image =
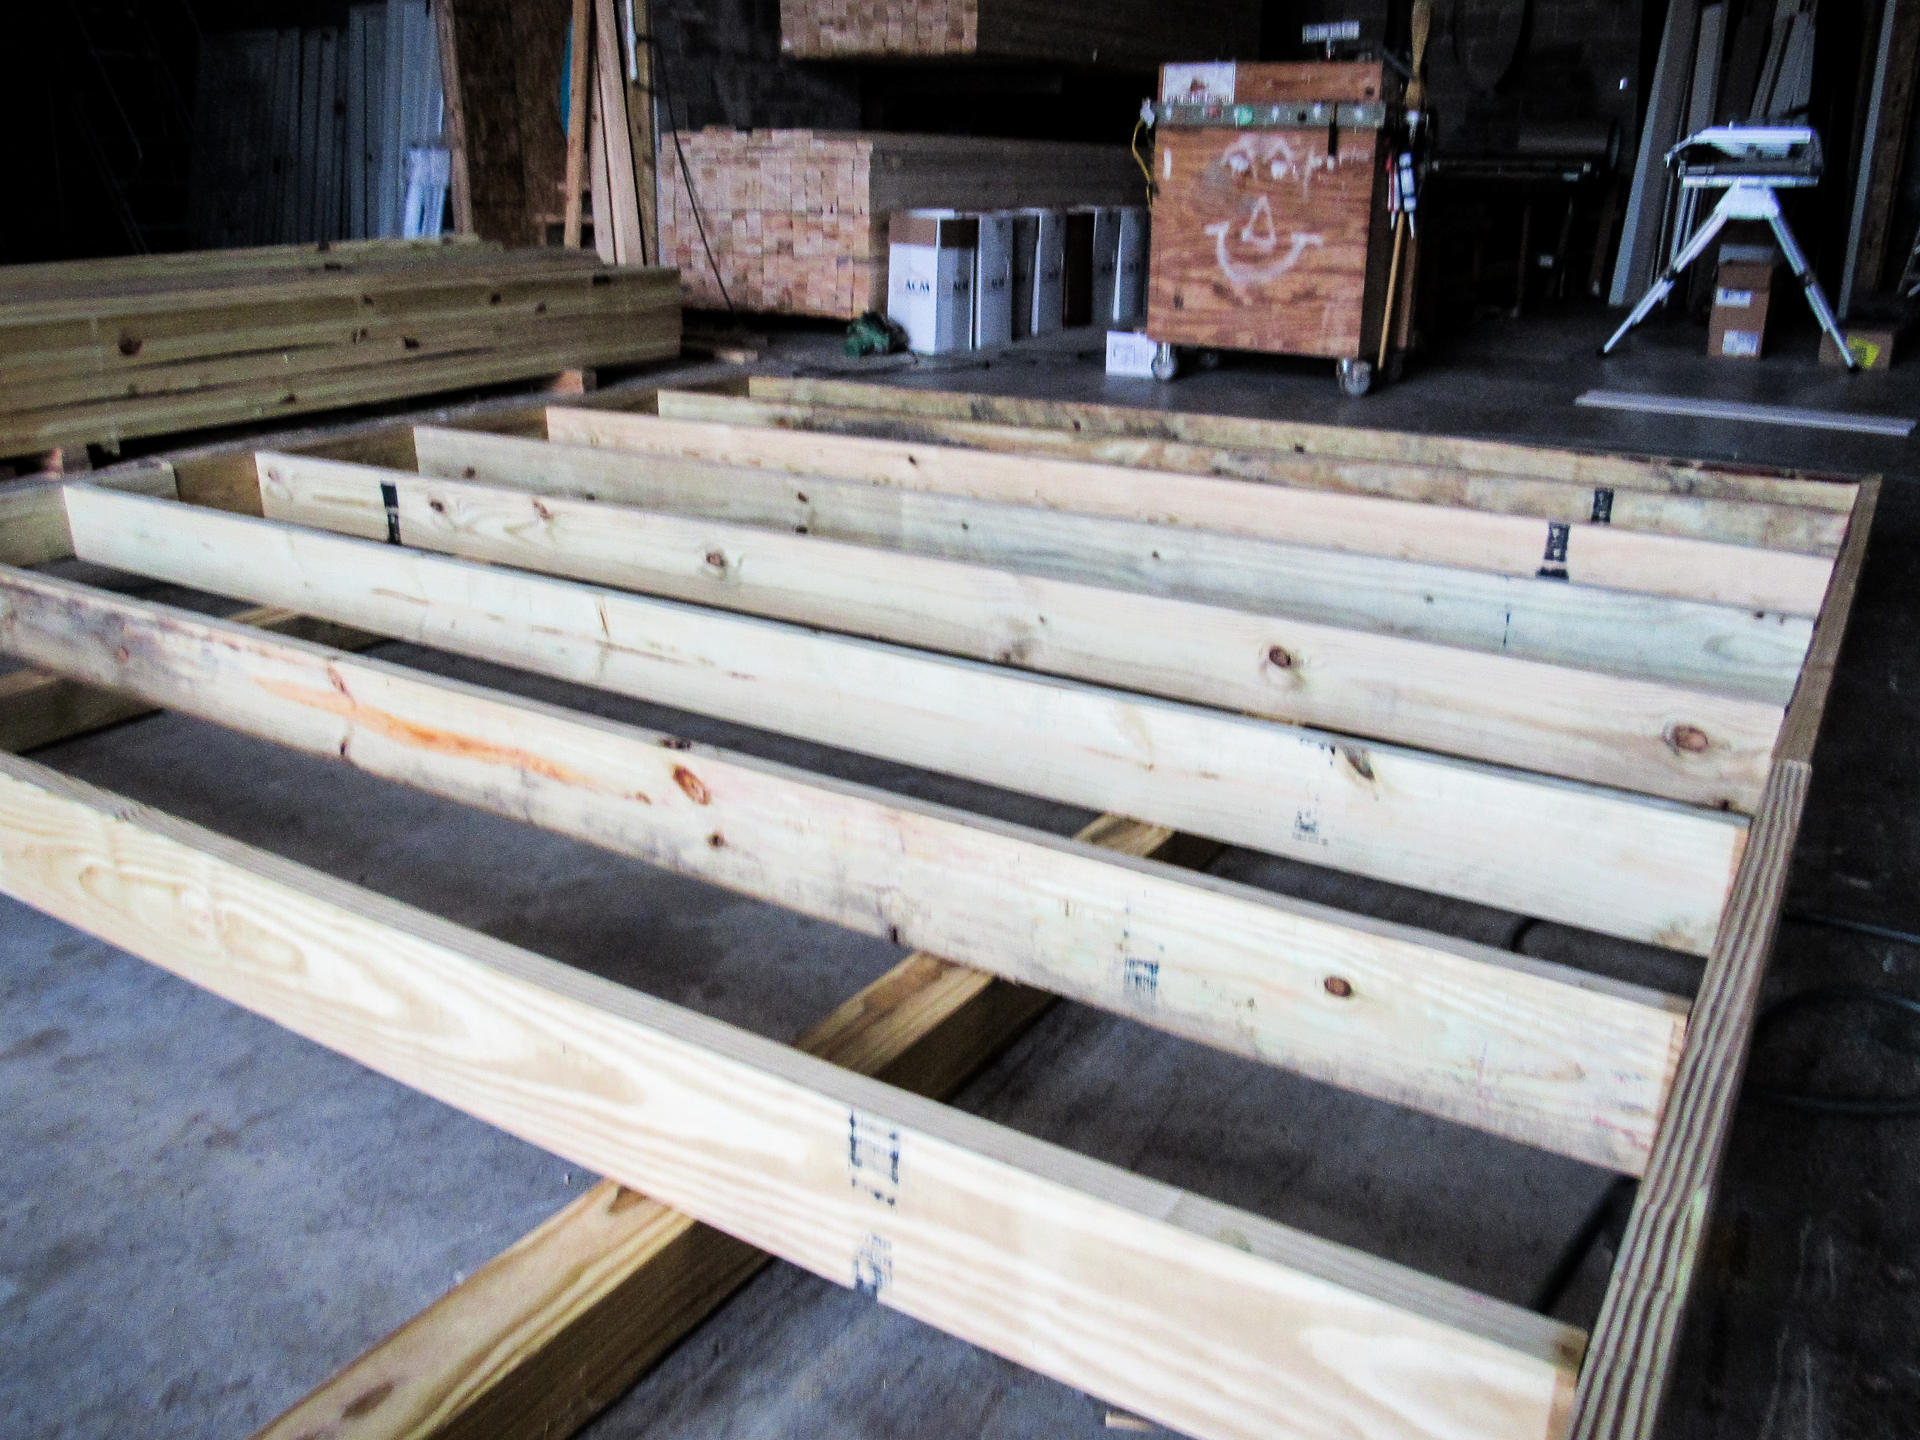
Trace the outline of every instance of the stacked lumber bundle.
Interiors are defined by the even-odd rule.
[[[1194,7],[1169,6],[1156,0],[1046,0],[910,0],[906,3],[881,3],[877,0],[781,0],[782,50],[796,58],[841,59],[860,57],[978,57],[996,59],[1041,59],[1090,64],[1149,66],[1184,58],[1251,58],[1259,52],[1260,6],[1244,0]]]
[[[124,440],[520,380],[576,368],[641,363],[678,354],[680,324],[676,277],[661,268],[607,267],[591,255],[557,250],[506,251],[483,242],[385,241],[72,262],[0,268],[0,457]]]
[[[889,213],[928,206],[967,210],[1140,203],[1141,177],[1125,146],[877,133],[710,129],[679,133],[677,145],[662,145],[661,256],[680,269],[688,305],[722,307],[728,297],[740,309],[850,319],[886,305]],[[693,205],[713,255],[709,264]]]

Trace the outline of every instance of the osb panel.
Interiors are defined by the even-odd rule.
[[[1326,131],[1299,129],[1256,131],[1210,129],[1162,130],[1156,146],[1155,175],[1161,187],[1153,212],[1148,331],[1157,341],[1330,357],[1357,357],[1376,330],[1370,325],[1369,264],[1378,248],[1374,218],[1384,188],[1377,134],[1343,129],[1334,148]]]

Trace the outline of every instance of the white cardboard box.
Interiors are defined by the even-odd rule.
[[[969,349],[973,339],[973,276],[979,227],[976,219],[947,212],[895,212],[889,223],[888,315],[906,330],[911,351],[933,354]]]
[[[1065,280],[1065,213],[1058,209],[1034,209],[1022,213],[1034,217],[1032,270],[1027,334],[1038,335],[1058,332],[1064,328]]]
[[[974,217],[978,223],[974,284],[973,349],[1007,345],[1013,338],[1013,248],[1014,219],[1012,212],[982,212]]]
[[[1127,206],[1119,210],[1116,282],[1112,320],[1117,325],[1129,325],[1144,319],[1147,307],[1149,214],[1145,206]]]
[[[1031,210],[1010,211],[1011,225],[1010,285],[1011,293],[1011,332],[1014,340],[1025,338],[1032,333],[1033,315],[1033,292],[1040,212]]]
[[[1092,291],[1092,324],[1105,325],[1117,318],[1116,300],[1121,222],[1121,207],[1103,206],[1094,208]]]
[[[1105,373],[1110,376],[1137,378],[1152,378],[1152,364],[1157,345],[1147,335],[1132,331],[1108,330],[1107,336]]]

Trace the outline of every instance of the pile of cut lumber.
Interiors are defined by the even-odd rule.
[[[679,353],[679,286],[669,270],[605,265],[592,255],[558,250],[509,251],[474,240],[381,241],[122,258],[0,268],[0,457],[174,433],[520,380],[574,369],[643,363]]]
[[[660,219],[662,257],[681,270],[688,305],[722,307],[729,297],[738,309],[850,319],[886,305],[889,213],[936,206],[966,211],[1038,206],[1139,204],[1143,180],[1125,146],[865,132],[739,131],[718,127],[679,133],[676,144],[663,144]]]
[[[1075,63],[1149,67],[1185,58],[1256,58],[1260,35],[1260,7],[1249,0],[1230,0],[1205,6],[1169,6],[1157,0],[912,0],[907,3],[881,3],[877,0],[781,0],[782,51],[797,58],[828,59],[879,56],[932,56],[1054,60]]]

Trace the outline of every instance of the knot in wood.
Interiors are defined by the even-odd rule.
[[[1670,745],[1677,751],[1692,754],[1704,753],[1709,749],[1711,743],[1706,733],[1698,727],[1686,723],[1673,726],[1668,737]]]

